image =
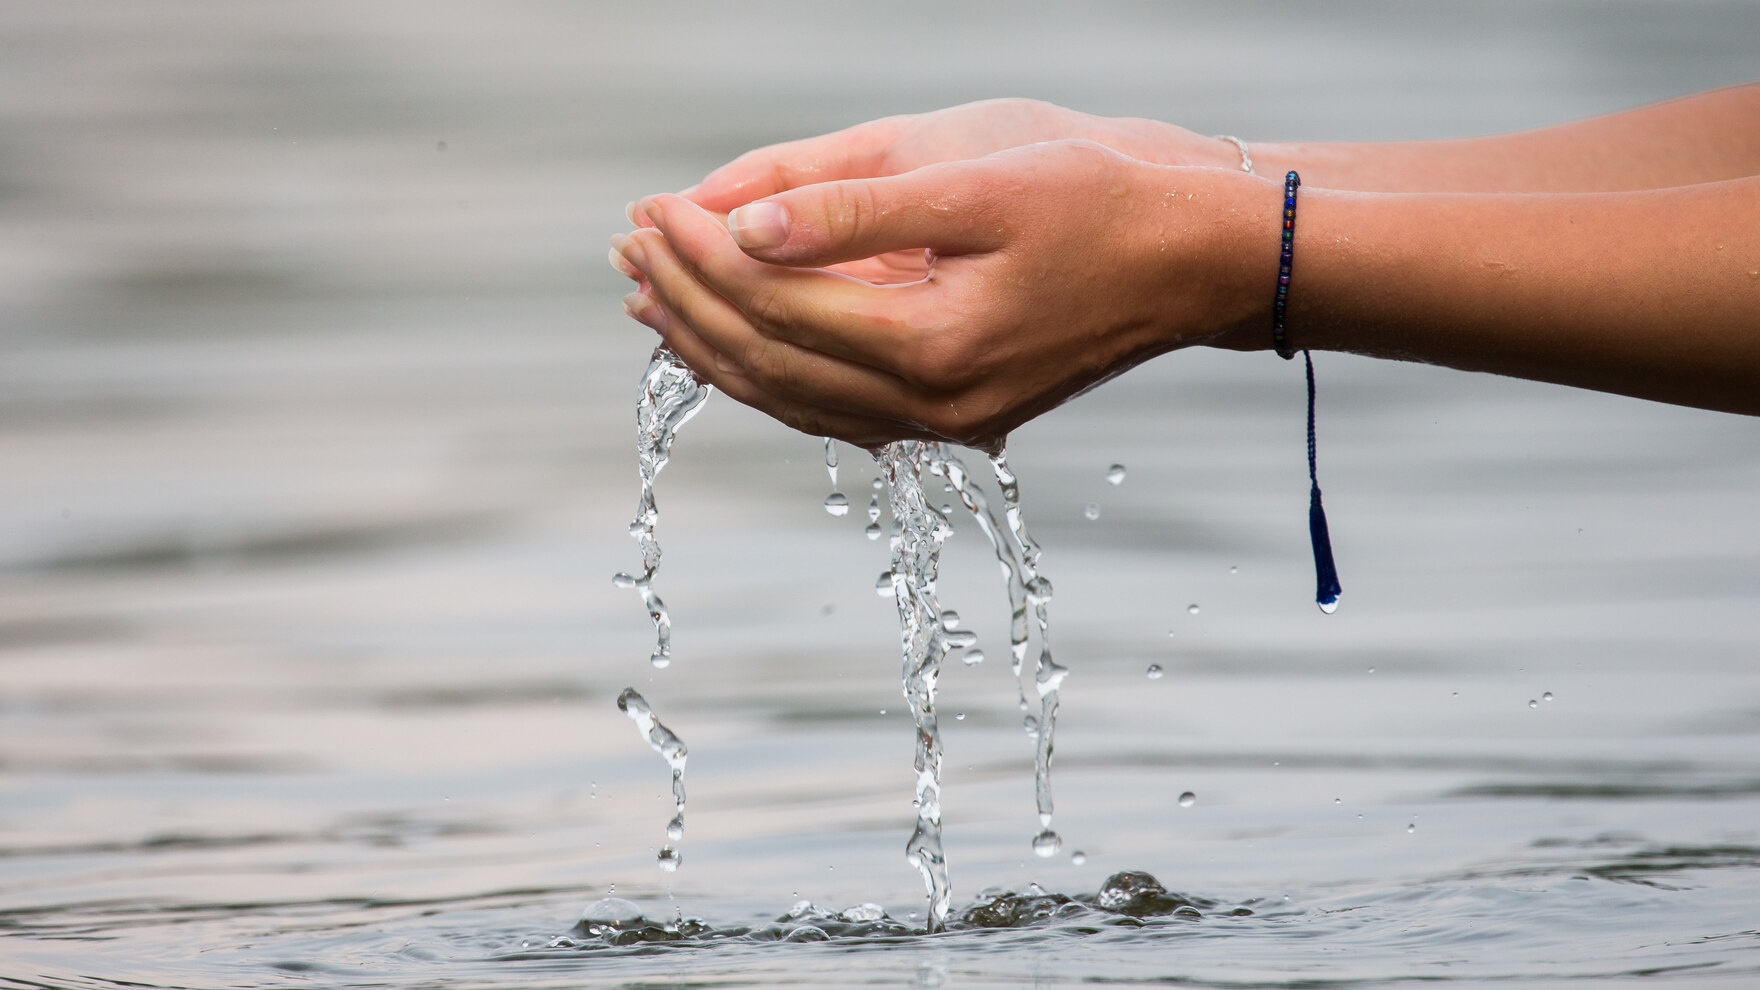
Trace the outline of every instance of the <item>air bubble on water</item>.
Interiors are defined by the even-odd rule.
[[[1084,509],[1084,516],[1089,520],[1098,520],[1100,513],[1100,506],[1096,503],[1089,502]]]
[[[1054,855],[1060,850],[1062,843],[1061,837],[1054,831],[1046,829],[1033,838],[1032,847],[1036,855],[1042,858],[1048,858]]]
[[[612,582],[615,587],[623,589],[634,589],[637,583],[635,577],[625,572],[618,572],[612,576]]]
[[[1552,692],[1549,691],[1542,694],[1542,700],[1548,702],[1554,700],[1554,696]]]
[[[962,656],[963,663],[968,666],[974,666],[983,662],[986,656],[981,649],[975,648],[965,650]]]
[[[1126,469],[1124,465],[1115,463],[1107,470],[1106,477],[1107,482],[1115,486],[1121,484],[1126,476]]]
[[[847,496],[840,492],[833,492],[825,498],[823,505],[828,514],[838,517],[846,515],[849,511],[849,504]]]
[[[1187,808],[1192,807],[1195,803],[1196,799],[1195,792],[1187,791],[1180,794],[1178,798],[1178,806]]]
[[[1200,612],[1200,606],[1195,603],[1188,605],[1187,612],[1191,615],[1198,615]]]
[[[1529,708],[1533,709],[1538,707],[1538,701],[1534,699],[1530,699],[1527,704]]]
[[[1157,664],[1150,664],[1147,668],[1146,675],[1150,680],[1160,679],[1163,675],[1163,670],[1161,666]]]
[[[1073,866],[1081,866],[1085,864],[1087,860],[1086,853],[1080,850],[1076,850],[1072,852],[1070,859]]]

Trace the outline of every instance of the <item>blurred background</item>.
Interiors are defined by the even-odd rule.
[[[1749,2],[1483,2],[1463,3],[734,3],[85,3],[0,6],[0,928],[0,978],[263,985],[322,962],[391,980],[567,929],[581,905],[611,889],[723,924],[779,913],[797,896],[917,910],[920,882],[900,856],[911,823],[911,731],[898,690],[895,617],[872,583],[887,562],[860,512],[829,518],[820,445],[717,396],[686,430],[660,483],[661,592],[674,611],[676,663],[654,672],[648,619],[609,575],[635,566],[633,402],[653,337],[618,311],[625,284],[603,261],[627,200],[685,186],[742,150],[893,114],[1012,94],[1264,140],[1457,137],[1537,126],[1753,79],[1760,62],[1760,6]],[[945,678],[948,843],[958,903],[990,883],[1078,892],[1127,867],[1212,897],[1350,898],[1464,877],[1592,874],[1666,847],[1705,850],[1684,869],[1729,869],[1701,900],[1594,902],[1613,928],[1570,961],[1643,956],[1636,933],[1669,916],[1700,936],[1724,931],[1723,907],[1753,902],[1760,756],[1760,434],[1753,420],[1436,369],[1319,355],[1321,467],[1346,596],[1330,619],[1310,604],[1300,371],[1262,354],[1171,354],[1021,429],[1010,446],[1056,598],[1053,637],[1070,675],[1058,752],[1060,858],[1034,862],[1030,757],[1004,667],[1006,613],[986,547],[969,526],[948,547],[942,598],[969,618],[992,661]],[[651,863],[668,812],[666,770],[613,705],[622,687],[637,686],[692,748],[684,869],[664,878]],[[1350,977],[1399,976],[1404,956],[1370,940]],[[860,507],[874,473],[865,454],[845,447],[840,485]],[[1505,954],[1527,976],[1555,961],[1550,949]]]

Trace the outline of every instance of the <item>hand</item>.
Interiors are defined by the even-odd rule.
[[[884,118],[825,135],[756,149],[711,172],[700,184],[680,194],[712,213],[725,214],[749,202],[797,187],[828,181],[896,175],[932,164],[977,158],[999,151],[1052,140],[1087,139],[1148,162],[1238,168],[1238,150],[1231,144],[1158,121],[1093,116],[1034,99],[998,99],[971,103],[928,113]],[[839,263],[834,269],[879,285],[913,281],[924,275],[927,263],[921,251],[904,251]],[[634,208],[629,219],[638,226],[652,225]]]
[[[1013,427],[1159,352],[1196,343],[1264,347],[1275,273],[1281,187],[1242,172],[1154,166],[1087,141],[1056,141],[879,178],[829,182],[789,189],[737,211],[726,227],[701,207],[678,196],[650,197],[641,207],[657,226],[614,238],[614,247],[646,286],[625,301],[704,381],[808,434],[834,436],[868,448],[905,437],[944,439],[993,450]],[[818,267],[910,249],[931,254],[925,277],[906,284],[875,285]]]

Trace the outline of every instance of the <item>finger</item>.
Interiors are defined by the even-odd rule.
[[[929,249],[947,255],[982,253],[1003,245],[1009,201],[995,163],[982,159],[931,165],[894,176],[842,180],[800,187],[742,206],[729,213],[726,226],[742,249],[757,259],[777,264],[818,267],[908,249]],[[652,214],[652,199],[642,205]]]
[[[888,381],[916,381],[914,361],[924,355],[926,341],[935,331],[940,285],[926,281],[894,286],[875,286],[847,276],[821,270],[777,267],[751,259],[734,244],[727,231],[699,208],[677,197],[657,197],[646,206],[660,224],[664,238],[638,231],[647,262],[631,259],[654,283],[659,295],[705,333],[720,334],[730,344],[737,341],[741,350],[725,350],[744,364],[776,343],[788,343],[829,357],[866,366]]]
[[[745,376],[680,318],[667,315],[664,319],[667,329],[661,338],[702,381],[713,385],[741,403],[752,407],[795,429],[812,436],[830,436],[869,449],[900,439],[937,439],[919,427],[880,417],[868,416],[815,406],[775,395]]]
[[[865,123],[830,134],[768,146],[750,151],[711,172],[703,181],[682,195],[707,209],[723,213],[760,198],[800,186],[838,179],[878,176],[887,148],[894,144],[906,118],[891,117]]]
[[[870,414],[883,411],[894,418],[907,419],[923,403],[919,393],[900,378],[859,357],[852,360],[819,347],[761,332],[737,304],[704,284],[679,259],[668,239],[644,230],[631,236],[631,247],[640,251],[632,260],[650,279],[655,298],[765,390],[784,398],[843,411]],[[772,278],[820,283],[858,292],[888,292],[833,273],[779,269],[750,260],[737,250],[712,220],[705,217],[700,222],[723,241],[723,252],[737,264],[767,270]],[[882,353],[875,340],[883,335],[871,327],[865,347],[871,352]],[[667,216],[697,209],[679,201]],[[828,319],[839,314],[827,309]]]

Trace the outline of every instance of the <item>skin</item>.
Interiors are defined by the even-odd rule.
[[[632,214],[639,229],[613,238],[613,264],[641,284],[625,304],[707,381],[798,429],[867,446],[905,437],[934,437],[993,449],[1013,427],[1156,354],[1197,343],[1250,351],[1268,348],[1283,185],[1241,172],[1236,147],[1153,121],[1107,120],[1028,101],[1000,101],[880,122],[743,155],[682,196],[649,197]],[[1378,146],[1251,144],[1256,169],[1265,174],[1302,171],[1288,319],[1292,344],[1500,373],[1733,412],[1760,412],[1760,86],[1745,86],[1518,136]]]

